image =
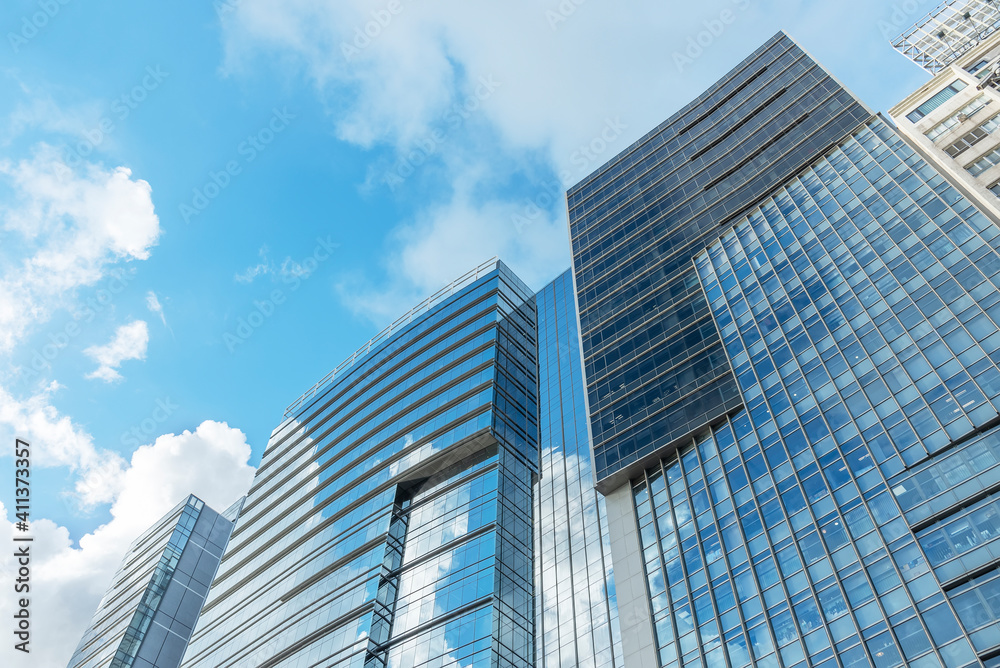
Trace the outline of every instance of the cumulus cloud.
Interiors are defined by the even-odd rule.
[[[563,17],[557,3],[525,2],[492,7],[460,2],[400,3],[401,10],[390,16],[373,16],[371,4],[358,0],[341,2],[246,0],[223,18],[227,72],[250,73],[257,55],[279,53],[281,62],[295,62],[327,103],[338,137],[361,147],[389,147],[392,157],[377,156],[363,190],[389,189],[401,197],[408,192],[435,193],[422,199],[422,210],[395,228],[386,239],[384,275],[376,280],[368,275],[342,276],[339,292],[348,307],[378,323],[391,319],[420,299],[493,255],[498,255],[533,286],[552,277],[570,263],[562,193],[567,187],[627,145],[640,129],[656,122],[682,98],[674,75],[661,66],[642,66],[663,60],[662,45],[685,34],[671,9],[650,2],[639,22],[615,5],[563,3],[576,9]],[[521,193],[513,197],[509,184],[513,173],[520,173]],[[606,126],[611,121],[617,129],[608,141]]]
[[[61,388],[53,381],[40,392],[25,399],[17,399],[0,386],[0,431],[5,432],[5,440],[12,443],[15,435],[29,441],[35,447],[32,461],[35,466],[52,467],[64,466],[76,473],[75,499],[85,510],[112,500],[118,491],[117,482],[126,462],[116,453],[95,447],[91,435],[73,423],[69,416],[61,414],[52,404],[52,395]]]
[[[89,379],[98,379],[108,382],[118,381],[123,379],[118,369],[125,360],[145,360],[149,338],[148,327],[146,321],[138,320],[119,327],[110,342],[102,346],[91,346],[82,352],[100,364],[96,370],[86,376]]]
[[[121,167],[110,170],[90,163],[76,170],[68,167],[52,147],[40,145],[32,158],[15,163],[0,161],[0,177],[12,188],[12,196],[0,212],[0,227],[6,247],[25,259],[8,263],[0,275],[0,352],[9,352],[26,332],[30,322],[43,322],[77,288],[97,283],[115,262],[147,259],[160,234],[159,221],[151,201],[151,187],[146,181],[133,179],[129,168]]]
[[[254,475],[254,468],[248,465],[250,448],[242,431],[219,422],[205,421],[193,432],[160,436],[154,443],[140,447],[133,453],[130,464],[120,473],[109,521],[83,537],[74,545],[66,528],[44,519],[32,522],[33,548],[31,605],[33,617],[32,666],[61,666],[66,665],[131,542],[191,492],[220,512],[247,491]],[[13,511],[0,506],[0,539],[11,545]],[[4,643],[0,651],[0,664],[16,666],[12,643]],[[0,572],[12,573],[17,569],[11,551],[5,550],[0,559]],[[14,596],[0,597],[0,617],[12,619]]]
[[[680,13],[674,4],[642,0],[630,4],[538,0],[490,5],[453,0],[372,4],[364,0],[244,0],[222,16],[225,72],[252,78],[262,65],[282,67],[311,82],[328,109],[337,137],[364,148],[379,148],[361,191],[418,197],[423,210],[388,235],[386,254],[404,263],[385,262],[385,275],[377,281],[366,275],[343,277],[341,292],[350,305],[382,323],[414,294],[420,296],[467,270],[484,255],[499,254],[517,270],[531,270],[541,258],[556,258],[552,273],[570,264],[563,192],[697,95],[781,28],[799,40],[835,73],[853,69],[858,76],[848,84],[867,86],[859,92],[895,101],[917,86],[920,72],[890,49],[879,25],[894,16],[894,4],[852,0],[804,12],[802,0],[721,0]],[[532,206],[540,210],[523,242],[508,228]],[[887,78],[882,67],[873,77],[869,63],[878,57],[912,75]],[[463,188],[452,184],[475,174],[475,183]],[[835,44],[826,38],[831,32],[844,37]],[[457,232],[464,245],[445,236]]]

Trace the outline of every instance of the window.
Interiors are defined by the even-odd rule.
[[[1000,197],[1000,181],[999,181],[992,184],[988,189],[992,192],[997,196]]]
[[[960,80],[957,80],[925,102],[916,109],[907,115],[907,119],[915,123],[956,95],[960,91],[966,87],[966,84]]]
[[[945,151],[950,157],[955,158],[967,149],[984,139],[996,130],[1000,125],[1000,116],[994,116],[979,126],[945,149]]]
[[[976,63],[966,68],[966,71],[977,76],[977,78],[982,78],[989,73],[989,68],[985,67],[989,64],[989,61],[985,59],[981,59]]]
[[[932,141],[961,124],[959,116],[971,117],[991,102],[986,100],[984,95],[979,95],[966,105],[924,134]]]
[[[994,149],[975,162],[967,166],[966,169],[975,178],[995,165],[1000,164],[1000,149]]]
[[[949,146],[945,148],[945,152],[952,158],[956,158],[963,152],[980,141],[988,136],[988,133],[980,127],[977,127]]]

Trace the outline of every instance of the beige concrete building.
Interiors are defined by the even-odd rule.
[[[889,114],[900,131],[924,157],[936,165],[988,211],[1000,217],[1000,68],[1000,9],[992,2],[984,0],[951,0],[942,4],[893,42],[894,47],[933,75],[931,80],[890,110]]]

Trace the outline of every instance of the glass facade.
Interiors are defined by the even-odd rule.
[[[603,492],[623,482],[699,426],[737,410],[743,403],[692,263],[692,257],[733,220],[818,153],[837,142],[872,114],[784,34],[779,33],[702,95],[567,193],[597,482]]]
[[[782,176],[743,199],[737,189],[722,195],[739,211],[696,226],[693,214],[664,215],[659,198],[675,164],[643,165],[631,154],[684,118],[684,111],[570,191],[571,230],[598,485],[607,496],[619,607],[624,655],[630,666],[1000,666],[1000,226],[909,147],[881,117],[863,114],[821,136],[796,124],[784,136],[805,151],[788,171],[726,156],[731,165]],[[788,39],[781,34],[710,90],[723,88]],[[676,233],[684,244],[633,246],[630,220],[644,221],[654,244]],[[731,107],[736,124],[753,122],[753,105],[736,100],[754,87],[744,79]],[[707,401],[704,388],[731,377],[733,397]],[[586,201],[608,186],[607,209],[588,220]],[[676,207],[691,190],[665,196]],[[616,308],[632,317],[610,318]]]
[[[915,521],[923,514],[903,515],[927,501],[911,491],[913,468],[948,447],[946,461],[979,442],[957,440],[995,422],[1000,396],[1000,372],[990,357],[1000,340],[986,308],[1000,299],[996,286],[967,259],[987,257],[1000,271],[1000,259],[988,242],[1000,243],[1000,230],[927,166],[881,120],[874,120],[767,200],[696,258],[697,268],[746,400],[746,410],[701,435],[633,487],[643,540],[662,659],[679,656],[685,666],[702,660],[690,653],[695,638],[710,665],[802,665],[949,666],[980,665],[956,614],[949,585],[968,577],[970,562],[945,574],[937,567],[950,557],[937,525],[961,523],[969,511],[959,511],[921,531]]]
[[[135,541],[130,548],[69,664],[69,668],[175,668],[179,665],[233,527],[230,507],[225,516],[218,514],[191,495]]]
[[[1000,546],[992,542],[1000,525],[997,408],[1000,404],[1000,256],[1000,229],[923,162],[892,130],[876,118],[766,200],[696,258],[696,267],[746,403],[746,409],[696,435],[690,444],[646,471],[633,487],[661,665],[796,665],[973,666],[1000,648],[992,595]]]
[[[388,666],[407,668],[442,666],[533,666],[535,610],[532,497],[539,462],[535,299],[530,291],[500,262],[494,269],[376,346],[275,430],[249,493],[198,628],[184,659],[184,666]]]
[[[593,487],[576,310],[570,271],[533,295],[501,262],[492,263],[468,285],[402,324],[341,367],[343,371],[306,394],[273,434],[215,580],[199,626],[184,658],[184,666],[390,666],[394,668],[512,666],[623,667],[604,502]]]
[[[567,271],[537,294],[540,425],[540,476],[535,488],[534,510],[537,655],[534,665],[540,668],[575,666],[586,668],[623,667],[623,661],[609,547],[608,519],[604,499],[595,490],[592,474],[578,328],[571,272]]]

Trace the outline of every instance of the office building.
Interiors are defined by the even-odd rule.
[[[537,294],[539,356],[540,446],[540,477],[535,488],[535,538],[536,634],[538,650],[534,666],[623,667],[623,660],[613,583],[605,501],[594,489],[577,318],[571,271],[567,271]]]
[[[569,191],[568,201],[597,487],[605,494],[626,666],[988,666],[1000,664],[1000,524],[1000,367],[1000,227],[910,147],[884,119],[870,111],[781,32],[696,99]]]
[[[572,665],[606,667],[622,665],[613,593],[606,584],[612,570],[603,549],[609,540],[603,504],[593,490],[583,407],[578,335],[568,272],[536,296],[502,262],[490,261],[465,275],[404,315],[293,403],[270,439],[182,665],[194,667],[239,666],[497,666]]]
[[[220,515],[192,494],[133,542],[69,664],[69,668],[175,668],[179,665],[233,527],[242,499]]]
[[[965,194],[990,213],[1000,216],[1000,89],[1000,33],[994,30],[1000,23],[1000,9],[988,1],[953,2],[941,5],[905,33],[895,43],[902,52],[934,73],[932,79],[889,111],[889,115],[904,136],[923,157],[954,181]]]

